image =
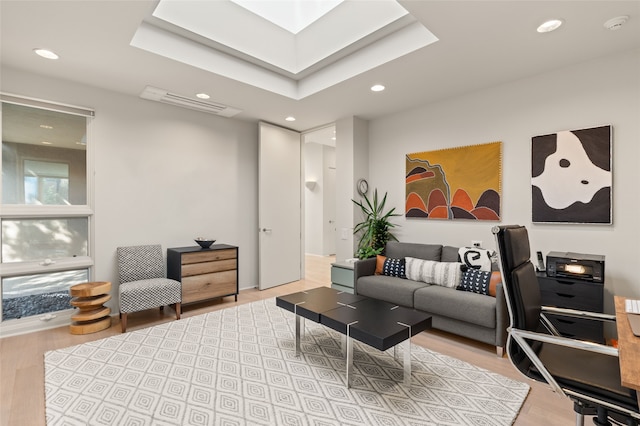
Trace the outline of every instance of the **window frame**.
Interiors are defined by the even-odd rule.
[[[88,270],[89,281],[93,280],[95,261],[95,257],[94,178],[94,154],[93,139],[91,134],[93,120],[95,113],[93,109],[48,101],[8,93],[0,92],[0,119],[2,115],[3,104],[8,103],[82,116],[86,117],[86,133],[87,137],[86,150],[86,205],[56,205],[2,204],[2,178],[0,174],[0,222],[7,219],[74,218],[87,218],[88,255],[84,256],[59,258],[50,263],[42,259],[20,262],[0,263],[0,286],[2,279],[24,275],[48,273],[75,270]],[[2,321],[2,307],[0,303],[0,338],[12,335],[68,325],[74,309],[67,310]],[[0,162],[3,154],[0,150]],[[0,235],[0,245],[2,242],[2,235]]]

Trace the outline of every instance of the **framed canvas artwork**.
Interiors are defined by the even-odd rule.
[[[564,131],[532,138],[532,222],[541,223],[612,224],[612,166],[611,162],[612,138],[612,127],[609,125],[578,130]]]
[[[409,218],[420,218],[454,220],[459,219],[496,221],[500,220],[501,193],[501,163],[502,141],[484,144],[459,147],[434,151],[407,154],[405,183],[406,187],[405,216]]]

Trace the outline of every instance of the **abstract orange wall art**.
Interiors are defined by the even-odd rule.
[[[483,144],[409,154],[406,157],[406,188],[405,217],[453,220],[458,219],[500,221],[501,189],[501,164],[502,141]]]

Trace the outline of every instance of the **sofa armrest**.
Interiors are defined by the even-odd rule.
[[[507,329],[509,326],[509,315],[502,283],[498,283],[496,287],[496,346],[504,348],[505,347],[508,334]]]
[[[376,262],[376,258],[370,258],[366,259],[359,260],[354,263],[354,290],[355,294],[358,294],[357,287],[357,283],[359,278],[363,276],[370,276],[375,274]]]

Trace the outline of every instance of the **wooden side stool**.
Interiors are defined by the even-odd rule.
[[[71,304],[79,309],[79,312],[75,314],[71,317],[70,333],[80,335],[94,333],[109,328],[111,324],[110,308],[102,305],[111,299],[110,291],[111,289],[111,282],[89,282],[70,286],[70,294],[72,297]]]

